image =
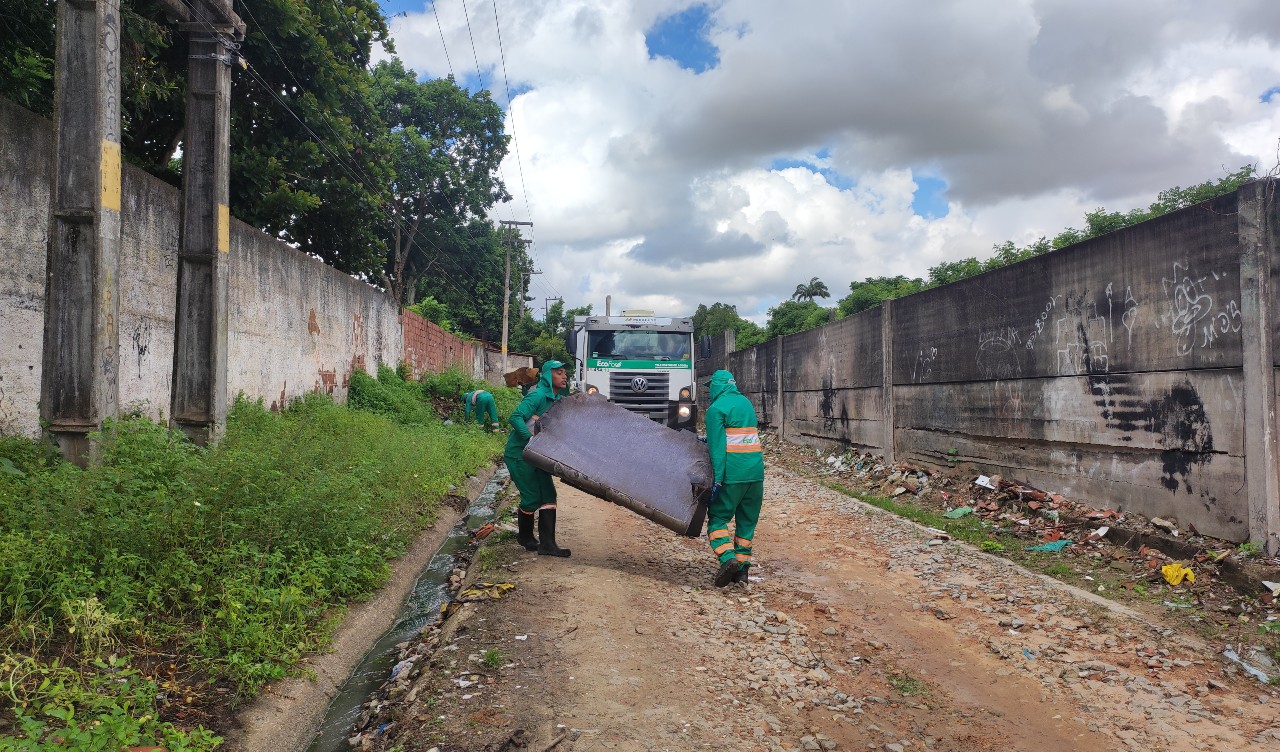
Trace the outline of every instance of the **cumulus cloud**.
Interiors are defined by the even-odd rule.
[[[1022,244],[1082,223],[1084,213],[1100,206],[1122,211],[1147,204],[1161,189],[1213,179],[1250,162],[1268,170],[1276,160],[1280,102],[1261,102],[1262,94],[1280,83],[1280,3],[1264,0],[1215,5],[1192,0],[1027,0],[860,2],[821,0],[789,5],[768,0],[716,0],[705,4],[705,41],[715,47],[714,65],[682,67],[674,57],[650,55],[645,32],[698,4],[684,0],[496,0],[503,46],[488,3],[470,4],[470,26],[460,3],[441,2],[393,21],[398,54],[423,76],[453,75],[471,86],[482,84],[509,106],[508,127],[517,145],[503,172],[516,200],[498,210],[498,217],[533,220],[542,292],[600,308],[607,293],[616,304],[689,314],[699,303],[729,302],[758,320],[799,283],[817,275],[839,297],[850,281],[883,274],[925,275],[930,265],[988,251],[1006,238]],[[922,216],[912,208],[916,186],[925,175],[946,182],[946,211]]]

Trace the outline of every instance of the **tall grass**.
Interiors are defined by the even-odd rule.
[[[278,415],[243,399],[232,406],[224,439],[209,449],[195,447],[177,433],[137,416],[111,421],[97,437],[98,460],[84,470],[60,460],[46,446],[26,439],[0,438],[0,651],[13,666],[29,665],[30,671],[11,670],[0,688],[16,708],[36,702],[34,693],[51,671],[65,679],[69,665],[77,669],[85,692],[97,693],[121,683],[92,684],[91,676],[129,670],[110,657],[166,652],[248,698],[266,683],[295,671],[302,656],[326,642],[336,608],[374,592],[387,578],[389,559],[402,553],[409,539],[437,518],[440,498],[500,450],[500,437],[444,425],[431,413],[417,384],[406,384],[390,371],[386,383],[356,374],[350,409],[321,396],[306,396]],[[42,732],[24,722],[18,709],[11,720],[0,711],[0,750],[36,732],[63,738],[83,724],[48,715]],[[170,750],[184,742],[168,737]]]

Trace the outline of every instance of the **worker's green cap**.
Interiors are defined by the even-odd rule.
[[[556,360],[546,361],[543,365],[543,369],[549,368],[553,370],[559,368],[563,368],[565,364],[563,362]]]

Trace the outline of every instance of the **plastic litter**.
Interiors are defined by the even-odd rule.
[[[1280,583],[1267,581],[1262,581],[1263,586],[1267,588],[1273,596],[1280,596]]]
[[[997,487],[994,485],[989,477],[981,474],[974,482],[977,485],[990,490],[997,490]]]
[[[1023,652],[1024,656],[1029,660],[1035,660],[1035,656],[1029,649],[1024,647]]]
[[[1027,548],[1026,551],[1055,552],[1059,552],[1067,546],[1072,544],[1073,541],[1066,539],[1060,539],[1058,540],[1049,542],[1036,546]]]
[[[1229,649],[1224,651],[1223,655],[1239,665],[1248,673],[1256,678],[1266,685],[1270,682],[1270,678],[1266,673],[1255,667],[1243,661],[1234,650]]]
[[[944,517],[950,519],[958,519],[974,512],[974,508],[967,506],[959,507],[943,514]]]
[[[1190,584],[1194,584],[1195,580],[1195,575],[1193,571],[1179,563],[1175,562],[1161,567],[1161,572],[1164,578],[1170,585],[1175,586],[1180,584],[1185,580]]]

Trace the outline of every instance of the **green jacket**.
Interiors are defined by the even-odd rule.
[[[556,361],[548,361],[542,365],[538,384],[525,396],[509,418],[511,429],[504,451],[504,457],[520,459],[523,451],[532,436],[526,423],[534,416],[541,416],[555,401],[568,394],[567,387],[558,393],[552,387],[552,371],[564,365]]]
[[[708,383],[710,403],[705,415],[708,447],[716,483],[727,484],[764,481],[763,453],[757,430],[757,419],[754,407],[749,400],[738,391],[733,375],[729,371],[720,370],[715,372]]]

